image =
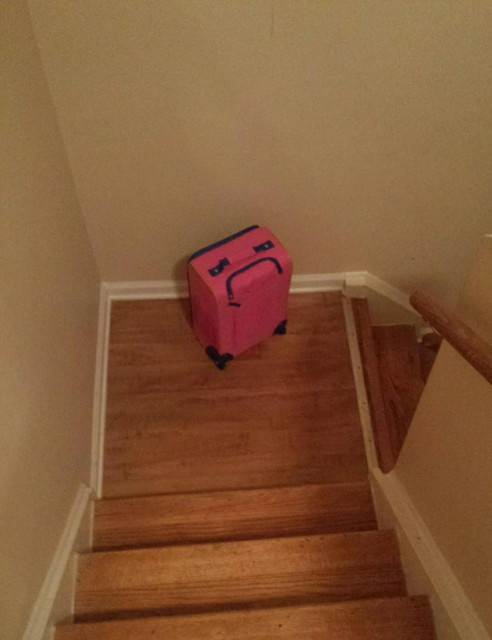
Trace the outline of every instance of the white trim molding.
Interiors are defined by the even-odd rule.
[[[367,286],[367,282],[368,272],[366,271],[354,271],[348,272],[346,274],[344,286],[348,288],[358,288]]]
[[[392,285],[372,274],[366,271],[366,286],[370,289],[377,292],[416,315],[419,315],[410,303],[408,295]]]
[[[293,275],[290,291],[294,293],[321,292],[326,291],[341,290],[345,287],[367,287],[385,296],[406,309],[416,313],[409,301],[409,296],[397,288],[366,271],[350,271],[344,272],[317,274],[307,274]],[[188,298],[188,288],[186,280],[163,280],[156,281],[103,282],[102,284],[111,300],[164,299]]]
[[[431,585],[433,591],[429,595],[434,608],[437,631],[439,620],[443,618],[438,609],[442,607],[461,640],[490,640],[490,636],[474,609],[456,576],[444,557],[416,507],[393,471],[385,475],[377,468],[372,468],[371,479],[381,491],[391,511],[400,538],[412,548]],[[377,491],[374,491],[377,511],[383,511],[384,507],[378,503]],[[406,573],[415,574],[419,570],[406,566]]]
[[[293,275],[291,282],[290,293],[301,293],[318,292],[342,290],[343,288],[346,277],[346,273],[333,273],[329,274],[317,274]]]
[[[91,542],[92,520],[92,491],[87,485],[80,485],[69,513],[65,526],[61,535],[51,563],[30,616],[27,627],[21,640],[41,640],[50,634],[50,625],[64,617],[69,617],[73,615],[73,605],[75,593],[75,554],[79,551],[90,548]],[[60,593],[63,584],[65,593]]]
[[[101,283],[111,300],[171,299],[188,298],[188,288],[187,281],[183,280],[174,281],[169,280],[161,281],[109,282]],[[294,275],[292,278],[290,292],[295,293],[320,292],[342,289],[346,278],[346,273],[335,273],[331,274],[318,274]]]
[[[96,354],[95,377],[93,406],[91,469],[90,482],[93,490],[98,498],[102,497],[103,467],[105,425],[107,378],[107,368],[109,344],[111,305],[110,289],[103,282],[100,289],[98,330]]]
[[[346,272],[345,286],[347,289],[354,288],[366,287],[382,295],[413,314],[419,315],[409,302],[409,295],[387,282],[367,271]]]
[[[133,300],[156,299],[175,299],[188,297],[188,286],[186,281],[180,280],[165,280],[161,281],[140,281],[118,282],[103,282],[101,287],[105,289],[107,295],[111,301],[116,300]]]
[[[350,299],[344,296],[342,300],[351,360],[361,423],[364,441],[366,456],[368,462],[369,468],[377,467],[378,463],[376,450],[372,428],[368,397],[365,384],[364,375],[358,340],[353,308]]]

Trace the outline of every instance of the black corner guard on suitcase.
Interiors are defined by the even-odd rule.
[[[287,330],[287,319],[279,323],[279,324],[275,329],[273,333],[275,335],[285,335]]]
[[[225,369],[226,363],[233,359],[233,355],[229,353],[219,354],[216,348],[210,345],[206,347],[205,351],[208,357],[214,362],[218,369],[222,370]]]

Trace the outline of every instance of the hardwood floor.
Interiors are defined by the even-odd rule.
[[[186,301],[123,301],[113,303],[108,372],[107,418],[104,475],[104,497],[164,493],[270,487],[311,483],[346,482],[366,479],[367,472],[340,293],[291,295],[288,335],[273,337],[234,360],[221,372],[207,359],[190,326]]]

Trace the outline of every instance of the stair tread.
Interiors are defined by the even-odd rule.
[[[88,553],[79,557],[78,580],[75,608],[76,620],[135,615],[176,614],[258,606],[276,606],[321,601],[339,601],[363,598],[405,595],[405,586],[396,539],[393,531],[370,531],[364,532],[241,541]]]
[[[121,547],[176,544],[275,537],[376,529],[376,522],[369,483],[367,481],[330,485],[308,485],[287,487],[187,494],[174,494],[100,500],[95,503],[94,524],[94,549],[105,549]]]
[[[57,627],[55,640],[120,640],[126,636],[136,640],[150,640],[160,636],[185,640],[270,640],[275,637],[281,640],[297,640],[302,637],[308,640],[326,640],[342,638],[346,640],[395,640],[435,640],[430,606],[426,597],[398,597],[331,604],[321,604],[192,615],[145,618],[64,625]]]

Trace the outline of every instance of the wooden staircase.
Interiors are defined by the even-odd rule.
[[[394,468],[425,385],[440,345],[440,338],[436,333],[427,334],[419,344],[417,339],[414,326],[406,324],[386,326],[373,326],[367,298],[353,298],[352,302],[358,337],[379,463],[381,470],[386,473]]]
[[[56,640],[176,639],[193,640],[339,639],[350,640],[434,640],[432,617],[427,597],[408,597],[396,537],[392,531],[378,530],[368,480],[340,297],[337,293],[292,296],[288,336],[272,338],[229,365],[229,371],[220,372],[207,362],[196,345],[179,303],[163,301],[119,303],[113,309],[110,355],[104,498],[95,504],[93,552],[80,555],[74,622],[57,626]]]

